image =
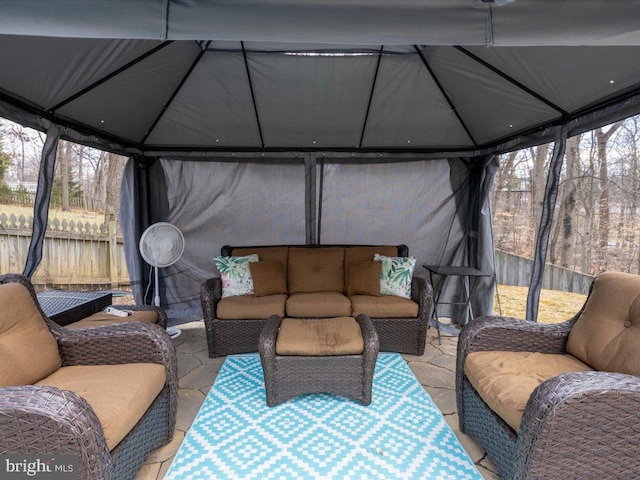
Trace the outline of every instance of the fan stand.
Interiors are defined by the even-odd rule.
[[[154,304],[156,307],[160,307],[159,283],[158,267],[154,266]],[[166,329],[167,332],[175,343],[182,334],[182,330],[175,327],[171,327],[167,326]]]

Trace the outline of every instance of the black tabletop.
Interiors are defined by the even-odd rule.
[[[480,270],[475,268],[469,267],[460,266],[442,265],[423,265],[423,267],[433,273],[438,275],[457,276],[469,276],[474,277],[491,276],[493,273]]]

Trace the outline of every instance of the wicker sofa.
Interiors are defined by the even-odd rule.
[[[408,257],[408,246],[325,245],[321,246],[305,245],[298,246],[238,247],[224,246],[221,251],[223,256],[242,256],[258,254],[260,261],[280,262],[286,273],[286,292],[262,297],[251,295],[222,298],[222,280],[218,277],[211,278],[204,282],[200,292],[210,357],[257,351],[259,336],[268,318],[273,315],[306,318],[312,318],[368,315],[377,331],[381,351],[392,351],[420,355],[424,352],[427,326],[433,303],[432,288],[423,278],[413,277],[411,283],[411,299],[389,295],[348,295],[351,267],[357,263],[371,261],[376,253],[388,256]]]
[[[575,317],[563,324],[547,325],[500,317],[482,317],[471,322],[461,330],[458,346],[456,388],[460,428],[481,444],[497,467],[502,479],[543,479],[604,478],[627,479],[640,477],[640,276],[621,273],[603,273],[593,281],[587,302]]]
[[[32,285],[25,277],[16,274],[0,275],[0,420],[0,454],[43,455],[76,455],[78,478],[90,480],[103,479],[133,479],[151,451],[169,442],[173,436],[177,409],[177,365],[175,349],[169,336],[160,326],[136,322],[83,330],[70,330],[51,321],[42,312]]]

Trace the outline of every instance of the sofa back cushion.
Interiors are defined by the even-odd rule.
[[[615,272],[608,272],[600,275],[594,283],[592,291],[579,318],[573,328],[568,338],[567,351],[596,370],[630,374],[640,376],[640,276]]]
[[[259,261],[281,261],[285,272],[287,271],[287,267],[289,247],[285,246],[275,246],[271,247],[267,246],[265,247],[239,247],[233,248],[232,255],[235,256],[246,256],[252,254],[257,254],[259,258]]]
[[[56,341],[42,317],[28,289],[19,283],[0,284],[0,386],[30,385],[42,379],[57,370],[62,365]]]
[[[393,257],[398,255],[398,250],[397,246],[354,246],[345,248],[344,256],[345,270],[345,285],[349,285],[350,277],[350,271],[353,264],[368,261],[372,261],[375,254],[378,254]]]
[[[250,263],[249,265],[254,287],[254,296],[259,297],[277,294],[287,294],[286,277],[283,265],[281,261],[275,261],[266,260]]]
[[[344,249],[340,247],[320,247],[316,248],[290,247],[289,254],[288,273],[287,277],[289,293],[326,292],[344,292]]]

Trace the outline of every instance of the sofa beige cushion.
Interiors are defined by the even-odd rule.
[[[278,260],[253,262],[249,266],[253,282],[255,296],[259,297],[276,294],[283,294],[287,293],[286,286],[286,280],[285,271],[282,262]]]
[[[290,317],[309,317],[314,318],[347,316],[351,315],[351,304],[348,298],[341,293],[337,292],[315,292],[311,293],[295,293],[290,295],[286,302],[286,315]]]
[[[583,312],[574,326],[568,338],[567,351],[596,370],[629,374],[640,376],[640,304],[640,276],[615,272],[608,272],[600,275],[594,283],[594,287],[588,299]]]
[[[293,293],[320,292],[344,292],[344,249],[339,247],[327,247],[313,248],[291,247],[289,251],[289,259],[287,281],[288,279],[288,292]]]
[[[18,283],[0,284],[0,386],[30,385],[49,375],[62,365],[57,343],[46,324],[29,291],[26,287]]]
[[[220,319],[266,319],[273,315],[278,315],[282,317],[285,315],[285,303],[287,300],[287,294],[276,294],[262,297],[256,297],[255,295],[233,296],[221,299],[217,305],[216,313],[216,317]]]
[[[158,315],[156,311],[134,311],[132,314],[126,317],[121,317],[108,314],[104,312],[98,312],[77,322],[66,325],[66,328],[75,329],[95,328],[107,325],[118,324],[130,322],[157,323]]]
[[[289,251],[289,247],[285,246],[275,246],[271,247],[267,246],[265,247],[240,247],[232,249],[232,255],[237,256],[246,256],[252,254],[257,254],[259,258],[259,261],[281,261],[285,272],[287,271]]]
[[[418,316],[419,306],[415,301],[403,297],[388,295],[379,296],[379,297],[367,295],[354,295],[349,297],[352,308],[352,315],[356,317],[361,314],[365,314],[372,318],[414,318]]]
[[[563,373],[593,370],[589,366],[570,355],[504,351],[472,352],[467,356],[464,367],[464,372],[474,388],[489,407],[517,432],[519,430],[526,404],[534,389],[542,383],[552,377]]]
[[[74,391],[90,404],[102,426],[108,449],[112,450],[123,439],[142,417],[153,401],[163,389],[166,379],[165,369],[163,365],[147,363],[131,364],[63,367],[36,384]]]
[[[372,261],[353,262],[350,266],[350,273],[348,276],[346,291],[348,296],[357,295],[364,295],[381,296],[380,289],[380,275],[382,267],[382,262],[370,260]]]
[[[281,355],[342,355],[359,354],[363,352],[364,345],[360,326],[353,317],[336,317],[338,318],[315,319],[305,319],[283,318],[276,341],[276,354]]]
[[[397,246],[355,246],[353,247],[348,247],[344,249],[345,277],[345,284],[348,285],[349,281],[351,264],[366,261],[372,261],[375,254],[377,254],[393,257],[398,256],[398,251]]]

